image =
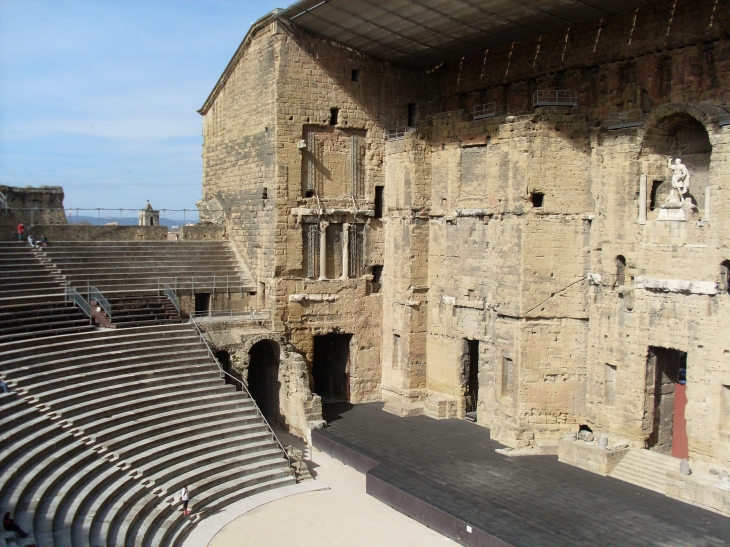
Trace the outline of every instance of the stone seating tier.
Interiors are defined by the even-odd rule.
[[[95,286],[108,297],[108,293],[137,294],[158,294],[161,285],[177,286],[178,290],[216,292],[249,290],[253,284],[250,276],[238,259],[228,241],[183,242],[56,242],[40,251],[44,259],[66,277],[68,283],[82,291],[88,285]]]
[[[38,545],[59,547],[126,546],[178,546],[199,519],[243,497],[295,482],[286,460],[251,400],[221,380],[219,371],[192,325],[177,325],[105,330],[0,344],[0,366],[12,389],[0,402],[0,507],[14,507],[17,522],[31,530]],[[177,493],[186,484],[191,492],[192,517],[180,513]]]

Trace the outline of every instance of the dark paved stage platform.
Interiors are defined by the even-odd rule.
[[[704,547],[730,546],[730,519],[618,480],[601,476],[558,462],[556,456],[505,457],[493,451],[501,445],[489,439],[489,429],[461,420],[438,421],[425,417],[400,418],[382,411],[382,403],[357,405],[325,405],[325,417],[332,425],[313,434],[315,446],[362,470],[370,469],[367,480],[368,492],[416,519],[468,545],[531,547],[620,547],[681,546]],[[473,528],[471,533],[466,531],[467,524]]]

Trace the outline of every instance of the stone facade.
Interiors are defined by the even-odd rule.
[[[670,452],[674,402],[684,394],[688,457],[730,467],[730,340],[723,326],[729,322],[730,214],[730,113],[722,107],[730,103],[730,14],[711,0],[691,3],[656,2],[626,14],[465,57],[424,72],[397,68],[289,27],[272,15],[255,23],[201,112],[204,130],[202,218],[224,226],[256,277],[259,305],[272,310],[274,328],[305,360],[310,389],[317,391],[317,348],[327,334],[345,335],[347,398],[350,402],[385,400],[390,411],[406,416],[423,412],[435,418],[462,417],[471,410],[501,443],[521,449],[560,438],[584,425],[616,442]],[[667,161],[680,156],[692,177],[683,207],[666,207],[672,180]],[[545,90],[574,90],[577,106],[532,106]],[[478,105],[491,105],[494,116],[473,116]]]

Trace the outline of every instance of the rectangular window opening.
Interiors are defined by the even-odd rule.
[[[372,267],[373,283],[380,284],[383,270],[383,266],[381,265],[373,265]]]
[[[356,82],[360,81],[359,80],[360,75],[360,71],[357,69],[352,69],[351,72],[351,81]]]
[[[722,409],[721,424],[724,430],[730,432],[730,385],[722,385],[722,394],[721,399]]]
[[[608,406],[614,406],[615,402],[617,367],[609,364],[605,364],[604,371],[604,403]]]
[[[329,125],[333,126],[337,125],[338,121],[339,108],[331,108],[330,113],[331,111]]]
[[[384,187],[382,186],[375,186],[375,195],[374,214],[374,218],[382,218],[383,214],[383,209]]]
[[[262,195],[262,199],[266,200],[267,198],[268,200],[268,190],[265,186],[263,189]]]
[[[502,397],[511,397],[513,392],[513,385],[514,367],[513,360],[507,357],[503,357],[502,366]]]
[[[393,334],[393,360],[392,364],[394,368],[399,368],[401,360],[401,337],[397,334]]]
[[[531,195],[531,201],[534,208],[541,208],[543,207],[544,199],[544,193],[537,192],[533,192]]]
[[[623,81],[625,85],[636,83],[636,66],[626,66],[623,71]]]
[[[407,108],[408,115],[408,119],[407,123],[408,127],[414,127],[416,124],[416,103],[408,103]]]

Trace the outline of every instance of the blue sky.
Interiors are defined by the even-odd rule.
[[[141,208],[148,198],[156,208],[192,209],[201,195],[201,118],[197,112],[253,22],[275,8],[292,3],[265,0],[213,1],[66,1],[0,0],[0,183],[16,186],[63,185],[66,207]]]

